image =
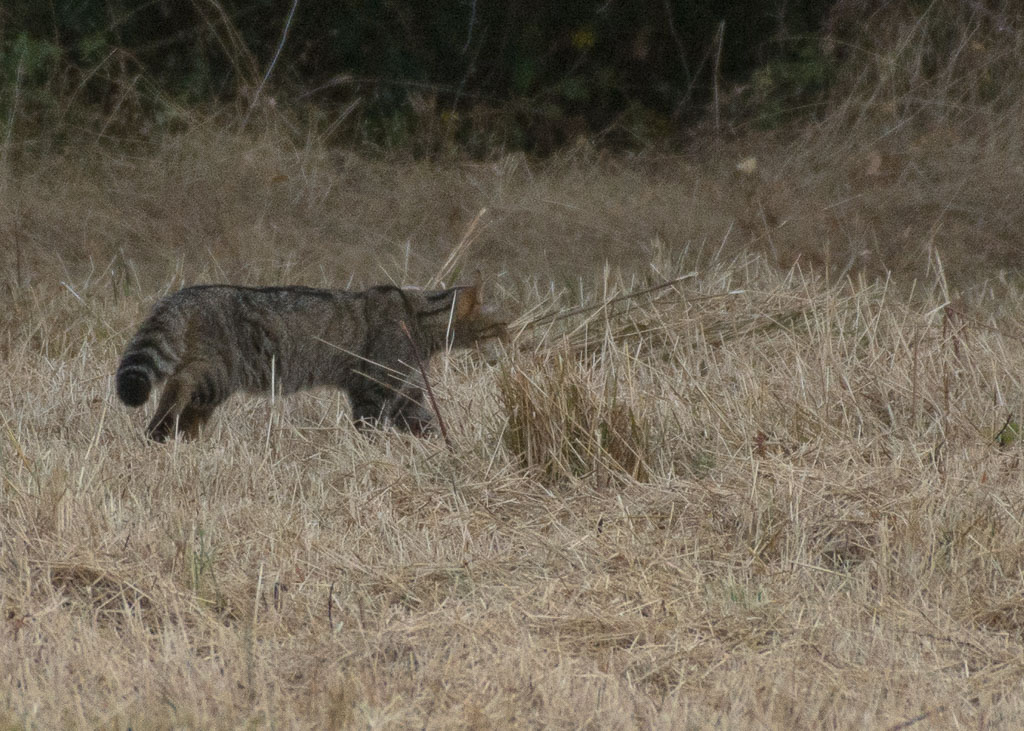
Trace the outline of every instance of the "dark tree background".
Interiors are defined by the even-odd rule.
[[[374,143],[400,143],[432,124],[436,138],[464,144],[495,144],[545,151],[583,134],[609,144],[630,144],[633,139],[676,131],[733,101],[728,92],[769,68],[778,109],[760,108],[761,122],[770,124],[787,106],[809,100],[828,83],[829,66],[820,49],[819,31],[837,0],[610,0],[555,3],[544,0],[434,0],[142,0],[6,0],[0,12],[0,113],[16,107],[21,120],[65,119],[71,106],[95,109],[121,125],[174,126],[175,110],[234,103],[247,118],[263,102],[329,114],[349,109],[349,130]]]

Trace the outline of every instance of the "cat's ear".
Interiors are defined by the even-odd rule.
[[[482,278],[479,270],[477,270],[474,275],[472,284],[457,288],[456,295],[455,311],[454,316],[456,321],[464,320],[473,316],[480,311],[483,302],[482,289]]]

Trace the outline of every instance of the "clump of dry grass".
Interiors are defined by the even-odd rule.
[[[629,404],[619,397],[617,374],[609,374],[605,384],[593,384],[594,370],[563,353],[555,353],[528,365],[514,364],[506,366],[499,375],[497,385],[507,422],[503,435],[504,446],[525,468],[538,470],[548,482],[556,484],[567,480],[594,479],[600,483],[615,473],[639,480],[645,480],[648,474],[650,429]]]

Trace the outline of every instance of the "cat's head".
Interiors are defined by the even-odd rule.
[[[507,321],[496,308],[485,303],[482,285],[478,277],[473,284],[432,291],[414,291],[417,302],[416,310],[421,330],[430,335],[430,339],[436,350],[446,347],[457,348],[469,347],[480,341],[493,338],[505,339],[507,335]]]

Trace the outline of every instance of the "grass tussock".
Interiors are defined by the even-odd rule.
[[[354,431],[343,397],[325,390],[277,400],[237,396],[219,410],[199,441],[152,445],[140,436],[147,416],[118,405],[110,381],[116,359],[138,317],[138,303],[104,277],[18,292],[3,337],[4,384],[0,388],[0,660],[4,721],[13,725],[584,726],[891,726],[921,717],[933,726],[1016,725],[1024,716],[1018,689],[1024,674],[1020,584],[1024,483],[1017,427],[1024,409],[1022,291],[1013,288],[952,302],[939,284],[908,304],[889,284],[780,272],[754,258],[706,268],[691,276],[659,259],[649,263],[649,278],[678,282],[634,297],[651,284],[613,279],[566,308],[567,290],[527,292],[518,303],[523,327],[496,362],[471,353],[438,361],[432,379],[452,444],[387,432],[368,439]]]
[[[527,366],[509,365],[498,375],[497,386],[507,422],[503,436],[504,447],[526,468],[538,470],[547,482],[557,484],[569,480],[592,478],[601,483],[614,473],[641,481],[647,478],[649,428],[629,404],[619,397],[616,374],[610,374],[605,384],[593,384],[593,369],[563,354],[556,353]]]

